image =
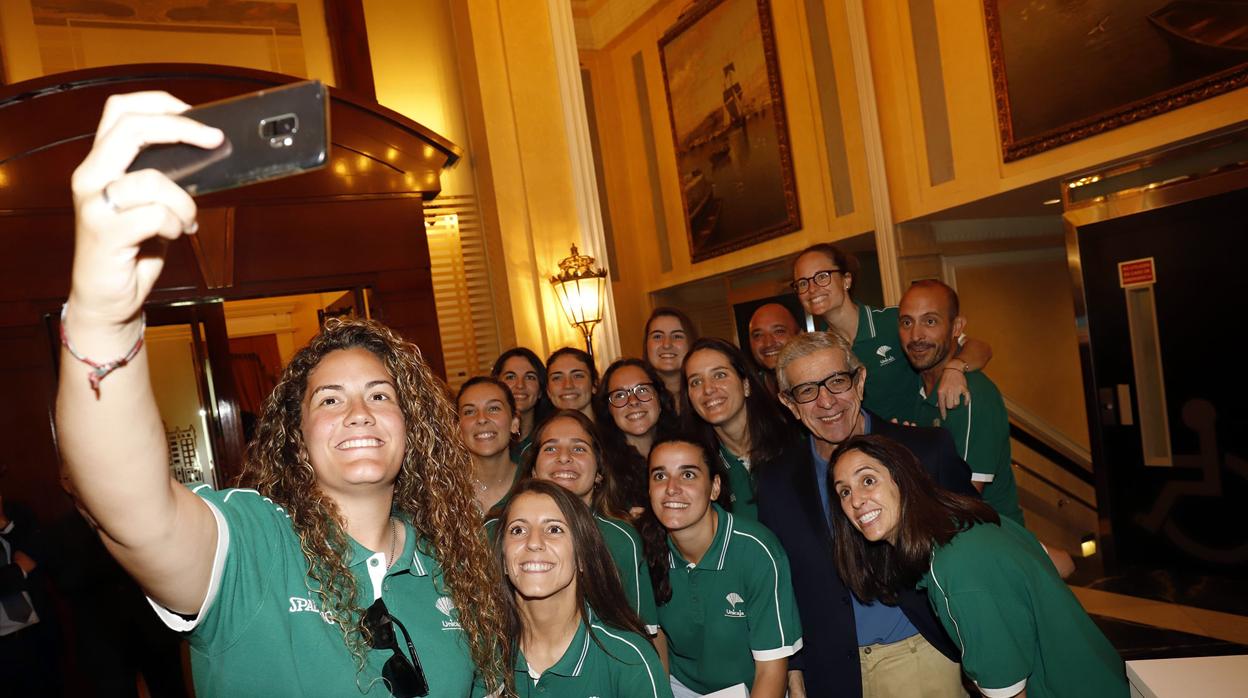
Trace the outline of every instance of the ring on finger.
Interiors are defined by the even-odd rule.
[[[115,213],[121,213],[122,209],[117,204],[111,197],[109,193],[109,187],[116,181],[110,182],[104,186],[101,192],[101,197],[104,203],[108,205]]]

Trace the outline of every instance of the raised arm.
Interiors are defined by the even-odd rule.
[[[164,429],[151,388],[146,351],[140,348],[127,364],[108,373],[96,384],[87,376],[93,369],[77,356],[102,364],[126,357],[142,337],[142,307],[162,269],[167,242],[195,229],[196,206],[190,197],[167,177],[155,171],[124,172],[145,144],[179,142],[210,148],[221,142],[221,132],[177,115],[189,106],[164,93],[147,92],[112,97],[107,102],[90,152],[74,173],[72,182],[76,230],[71,292],[63,316],[63,335],[74,352],[62,347],[56,416],[60,449],[80,500],[100,527],[102,540],[153,599],[176,612],[195,613],[206,596],[217,535],[213,514],[204,502],[174,481],[170,475]]]
[[[992,349],[988,343],[974,338],[967,337],[955,357],[948,362],[938,388],[938,404],[943,419],[947,414],[947,410],[957,407],[964,398],[968,403],[971,397],[964,374],[969,371],[982,370],[992,358]]]

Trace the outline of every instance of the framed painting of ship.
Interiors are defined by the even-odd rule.
[[[691,258],[696,263],[797,230],[801,226],[769,0],[702,0],[696,3],[660,38],[659,45]]]
[[[1089,0],[1077,3],[1036,3],[1013,0],[983,0],[1004,160],[1013,161],[1248,85],[1248,3],[1243,0]]]

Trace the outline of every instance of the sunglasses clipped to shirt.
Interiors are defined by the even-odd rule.
[[[407,630],[399,621],[391,616],[383,600],[379,598],[366,610],[364,621],[371,637],[371,648],[376,649],[393,651],[393,655],[384,663],[382,677],[387,683],[393,696],[397,698],[415,698],[429,695],[429,687],[422,667]],[[395,625],[401,630],[410,658],[401,648],[394,630]]]

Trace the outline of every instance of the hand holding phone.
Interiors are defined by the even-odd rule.
[[[328,162],[329,142],[328,92],[321,81],[307,81],[263,90],[193,107],[182,115],[219,129],[225,134],[225,141],[215,148],[204,149],[182,143],[147,146],[135,159],[127,171],[154,169],[159,170],[194,196],[288,176],[321,168]]]

